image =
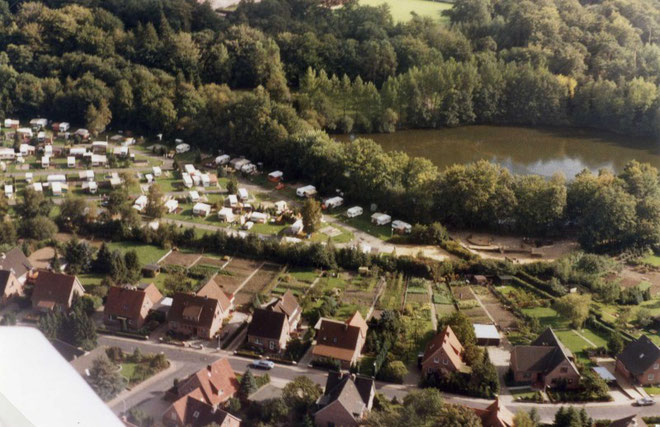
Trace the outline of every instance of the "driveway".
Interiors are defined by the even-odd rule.
[[[611,358],[601,358],[597,360],[597,365],[604,367],[615,376],[616,380],[624,395],[628,396],[629,399],[635,400],[644,397],[648,397],[648,395],[643,388],[635,385],[627,378],[615,369],[616,361]]]

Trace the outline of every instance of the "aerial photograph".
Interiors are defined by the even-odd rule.
[[[0,0],[0,427],[660,427],[660,0]]]

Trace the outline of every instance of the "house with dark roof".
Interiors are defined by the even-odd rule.
[[[288,289],[281,297],[268,304],[268,309],[285,314],[289,325],[289,330],[293,331],[296,329],[302,314],[302,309],[293,293]]]
[[[514,414],[501,404],[498,397],[496,397],[494,402],[484,409],[479,409],[473,408],[473,411],[480,417],[483,427],[514,427]]]
[[[352,365],[356,364],[359,358],[366,339],[368,328],[367,324],[359,312],[358,311],[345,322],[323,318],[319,319],[315,327],[317,331],[316,336],[316,343],[312,351],[312,355],[313,359],[332,359],[340,362],[342,368],[347,369]]]
[[[0,254],[0,306],[5,304],[16,298],[24,295],[24,286],[28,276],[33,268],[29,261],[22,252],[20,248],[16,247],[7,252]]]
[[[212,406],[189,395],[186,395],[175,401],[165,412],[162,417],[162,422],[164,426],[189,427],[203,427],[211,424],[223,427],[239,427],[242,420],[221,409],[212,407]]]
[[[529,383],[537,387],[553,387],[564,385],[568,388],[576,388],[579,382],[580,374],[574,362],[574,356],[559,340],[551,328],[547,328],[536,340],[529,345],[523,345],[515,346],[512,351],[510,365],[515,381],[521,383]]]
[[[347,373],[329,372],[324,393],[316,402],[319,409],[314,414],[314,421],[316,426],[323,427],[341,426],[346,427],[358,426],[371,409],[375,393],[374,379],[367,377]]]
[[[176,383],[175,388],[175,393],[177,399],[187,396],[191,396],[215,408],[225,402],[236,394],[239,388],[239,383],[234,372],[227,359],[222,358],[194,373],[187,378]]]
[[[107,325],[117,326],[124,330],[130,329],[135,330],[142,328],[148,315],[152,308],[162,300],[163,296],[154,284],[141,284],[136,287],[123,287],[113,286],[109,289],[104,309],[104,323]]]
[[[284,313],[262,308],[257,308],[252,315],[252,319],[248,327],[247,334],[248,343],[252,346],[260,348],[272,352],[279,352],[285,349],[289,336],[289,326],[286,315]]]
[[[442,375],[447,375],[456,372],[464,371],[466,367],[463,357],[464,349],[457,337],[450,326],[446,326],[443,331],[435,336],[427,345],[421,361],[422,371],[425,376],[434,373],[438,373]]]
[[[609,425],[609,427],[647,427],[648,425],[642,418],[639,414],[633,414],[626,417],[616,420],[612,421]]]
[[[286,344],[291,334],[296,328],[300,318],[301,310],[296,298],[289,290],[282,297],[277,299],[254,311],[247,333],[248,342],[253,346],[272,352],[280,352],[286,348]]]
[[[172,305],[167,314],[167,319],[170,330],[181,334],[195,336],[206,339],[212,339],[221,328],[223,320],[228,317],[233,307],[233,297],[226,294],[214,280],[210,279],[196,294],[178,293],[174,295]]]
[[[56,273],[44,270],[41,270],[35,273],[34,286],[32,297],[32,305],[34,309],[41,311],[51,311],[53,310],[66,311],[70,309],[75,296],[82,296],[84,293],[84,288],[76,276],[60,273]]]
[[[616,370],[632,381],[642,385],[660,384],[660,348],[651,341],[646,335],[642,335],[636,340],[629,343],[617,357],[616,364]]]

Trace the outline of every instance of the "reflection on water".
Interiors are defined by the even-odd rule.
[[[630,137],[586,129],[498,127],[492,126],[467,126],[458,128],[435,130],[408,130],[390,134],[381,134],[359,135],[373,139],[387,150],[400,150],[414,156],[427,157],[442,169],[455,163],[468,163],[483,159],[490,160],[508,168],[514,173],[550,176],[556,172],[560,172],[570,178],[586,168],[595,172],[602,168],[609,168],[619,173],[627,162],[634,159],[643,162],[648,162],[660,169],[660,141]],[[349,136],[343,135],[336,138],[348,142]]]

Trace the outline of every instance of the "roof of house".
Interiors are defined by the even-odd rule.
[[[4,295],[5,290],[10,278],[13,274],[10,270],[0,270],[0,296]]]
[[[289,288],[282,296],[272,303],[269,307],[271,310],[283,313],[290,318],[300,309],[300,305],[290,289]]]
[[[632,415],[616,420],[612,421],[609,425],[609,427],[647,427],[648,424],[645,422],[639,414],[632,414]]]
[[[536,340],[529,345],[515,346],[513,350],[516,356],[511,358],[515,361],[514,371],[531,371],[550,372],[561,363],[566,360],[573,368],[575,372],[579,372],[572,360],[572,355],[569,350],[565,348],[561,342],[554,333],[551,328],[547,328]]]
[[[348,319],[346,323],[349,325],[357,327],[362,331],[363,336],[367,337],[366,336],[368,328],[368,326],[366,322],[358,310],[356,310],[356,312]]]
[[[152,283],[142,288],[135,289],[115,286],[110,287],[104,309],[105,314],[121,316],[129,318],[139,318],[146,299],[149,299],[154,306],[164,297]]]
[[[235,395],[239,387],[239,384],[234,372],[226,358],[222,358],[203,368],[186,379],[179,382],[176,387],[181,397],[184,390],[198,390],[197,395],[199,399],[213,406],[225,401]]]
[[[640,338],[629,343],[617,357],[621,361],[628,371],[634,375],[639,375],[643,373],[655,363],[657,363],[660,356],[660,348],[651,341],[646,335],[642,335]]]
[[[499,427],[504,426],[509,427],[513,427],[514,423],[514,414],[512,413],[500,403],[499,398],[496,397],[495,401],[485,409],[481,410],[474,410],[481,419],[483,427]]]
[[[168,312],[168,321],[172,321],[180,323],[198,326],[211,327],[215,317],[216,307],[219,303],[217,299],[179,292],[174,295],[172,306]]]
[[[318,405],[324,407],[336,401],[337,401],[352,415],[359,417],[368,406],[369,402],[374,391],[374,380],[370,378],[358,375],[358,376],[346,373],[333,372],[329,372],[324,393],[317,401]]]
[[[366,329],[363,329],[359,319],[363,318],[358,314],[359,317],[354,316],[346,322],[342,322],[323,318],[319,320],[316,337],[317,344],[313,350],[313,355],[335,358],[341,360],[351,360],[354,353],[358,346],[359,342],[361,336],[366,336]],[[350,324],[351,320],[355,324]]]
[[[223,425],[224,421],[229,417],[235,418],[240,421],[241,420],[221,409],[214,409],[214,407],[190,395],[186,395],[175,401],[171,406],[177,414],[183,425],[189,426],[205,426],[214,423],[217,425]]]
[[[212,298],[217,300],[220,304],[221,308],[223,312],[227,312],[231,307],[231,301],[230,297],[217,283],[212,277],[204,286],[197,291],[197,296]]]
[[[450,326],[446,326],[441,333],[437,334],[427,345],[422,361],[424,363],[435,355],[439,349],[444,348],[445,352],[451,361],[453,366],[459,368],[464,365],[461,355],[463,353],[464,349],[460,342],[453,331]]]
[[[51,308],[56,305],[60,305],[67,306],[75,287],[76,280],[76,276],[65,274],[52,272],[44,270],[40,270],[36,278],[33,291],[32,300],[39,306],[46,308]]]
[[[9,270],[14,272],[17,277],[21,277],[33,268],[32,264],[30,262],[19,247],[15,247],[0,256],[0,270]]]
[[[274,311],[267,309],[257,308],[254,312],[247,331],[247,335],[279,340],[282,334],[287,318],[285,314],[281,312]]]

